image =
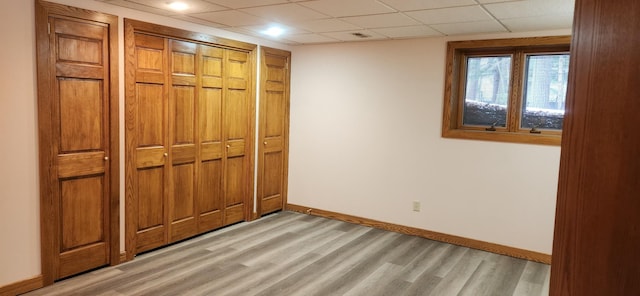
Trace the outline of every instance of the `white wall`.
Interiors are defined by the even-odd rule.
[[[34,1],[10,1],[2,0],[0,12],[0,37],[2,41],[0,48],[0,198],[0,286],[20,280],[30,278],[40,273],[39,214],[37,123],[35,57],[35,26],[33,18]]]
[[[41,273],[40,262],[40,250],[37,125],[34,0],[0,0],[0,36],[3,40],[0,49],[0,215],[0,287],[19,281],[33,278]],[[123,17],[130,18],[213,35],[220,37],[283,49],[291,49],[282,44],[169,18],[136,11],[90,0],[55,0],[49,1],[112,14],[120,17],[119,45],[120,67],[120,94],[121,194],[121,250],[124,250],[124,212],[124,135],[123,108],[124,96]]]
[[[292,59],[289,192],[288,203],[312,207],[455,235],[551,254],[560,147],[449,139],[441,139],[441,130],[446,44],[447,38],[426,39],[302,46],[294,47]],[[421,201],[422,212],[412,212],[413,200]],[[525,35],[570,34],[568,30]],[[512,37],[517,35],[482,36],[483,38]]]

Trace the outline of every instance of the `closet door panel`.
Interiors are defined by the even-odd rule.
[[[244,164],[245,157],[240,156],[238,157],[231,157],[227,159],[226,171],[225,172],[226,176],[225,197],[225,225],[226,225],[244,220],[243,207],[243,203],[245,199],[245,193],[246,184]]]
[[[163,245],[167,243],[166,233],[168,228],[165,219],[167,213],[166,198],[168,193],[165,185],[167,178],[168,143],[167,138],[167,100],[168,94],[165,84],[166,64],[166,44],[163,38],[141,34],[135,34],[135,73],[134,96],[128,106],[135,106],[127,111],[127,145],[133,146],[134,155],[132,159],[135,166],[135,174],[132,181],[133,185],[133,196],[131,212],[127,217],[135,219],[135,237],[136,241],[134,253],[146,251]]]
[[[226,144],[225,191],[225,224],[230,224],[244,220],[244,202],[249,194],[246,186],[247,178],[247,170],[246,156],[249,152],[247,144],[249,128],[249,87],[250,70],[248,62],[249,58],[247,53],[227,50],[224,66],[226,75],[225,96],[223,103],[224,132]]]
[[[223,226],[222,187],[222,182],[223,178],[222,163],[222,159],[213,159],[215,160],[202,161],[200,169],[200,185],[198,199],[199,223],[198,231],[202,232],[214,229]]]
[[[165,235],[166,229],[164,220],[165,212],[164,202],[165,188],[165,171],[163,166],[150,168],[138,169],[137,175],[138,179],[138,184],[137,189],[138,193],[136,206],[137,208],[136,214],[137,222],[137,243],[136,252],[142,252],[165,244]]]
[[[196,148],[195,144],[196,136],[196,105],[197,99],[196,81],[197,45],[189,42],[170,40],[171,93],[169,102],[170,114],[170,128],[169,132],[171,141],[170,153],[171,159],[169,211],[170,229],[170,242],[177,241],[195,235],[197,231],[197,219],[195,206],[196,182]]]
[[[222,120],[223,96],[222,82],[223,74],[223,58],[224,50],[215,47],[200,45],[201,84],[199,107],[198,107],[200,135],[199,139],[200,145],[200,162],[198,200],[197,206],[199,218],[198,232],[203,232],[223,226],[223,179],[224,175],[223,166]]]

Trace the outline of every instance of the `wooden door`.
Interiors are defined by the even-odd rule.
[[[254,141],[253,118],[255,104],[252,98],[254,46],[133,20],[125,20],[125,40],[126,88],[125,109],[127,158],[126,163],[126,237],[127,259],[132,260],[135,254],[149,250],[230,224],[251,218],[253,178],[252,171]],[[219,46],[211,41],[226,43]]]
[[[225,146],[226,150],[224,154],[225,161],[224,166],[224,203],[225,211],[224,224],[228,225],[249,218],[245,209],[245,203],[250,197],[252,187],[251,168],[252,140],[250,136],[250,113],[252,86],[249,80],[251,73],[249,53],[230,50],[225,50],[224,68],[225,72],[223,100],[223,122]]]
[[[170,52],[169,62],[171,71],[170,81],[171,89],[169,93],[169,139],[171,143],[170,147],[169,196],[168,204],[170,229],[169,242],[174,242],[197,234],[197,220],[198,216],[196,212],[197,176],[198,165],[196,164],[197,146],[195,145],[198,126],[196,125],[197,119],[196,107],[198,102],[196,82],[197,58],[197,47],[196,43],[174,40],[169,40]]]
[[[260,100],[259,141],[258,162],[258,214],[262,215],[283,209],[286,202],[287,188],[288,154],[289,99],[289,70],[290,52],[262,47],[261,54],[261,78],[260,83],[261,93]]]
[[[550,287],[550,295],[640,295],[640,142],[638,130],[640,126],[640,77],[638,73],[640,62],[638,51],[640,31],[640,3],[636,0],[607,1],[603,0],[577,0],[576,4],[565,121],[563,132]]]
[[[169,179],[168,172],[170,164],[167,138],[168,140],[168,93],[165,86],[168,80],[167,69],[167,42],[164,38],[142,34],[136,34],[131,46],[135,48],[135,57],[127,69],[133,68],[132,77],[127,77],[127,95],[126,99],[127,111],[126,139],[127,145],[127,171],[128,185],[127,196],[129,203],[126,209],[126,218],[135,225],[134,232],[127,232],[127,241],[134,242],[135,250],[128,250],[128,259],[132,259],[134,254],[162,246],[168,242],[168,226],[166,220],[169,208],[165,206],[167,203],[169,191],[166,185]]]
[[[97,18],[94,13],[70,8],[65,6],[39,3],[38,8],[38,101],[41,167],[41,205],[43,257],[43,276],[45,284],[91,269],[105,265],[118,263],[118,232],[117,117],[116,59],[109,54],[115,49],[116,17],[98,14],[99,18],[108,22],[77,18],[82,16]],[[69,16],[61,16],[66,12],[71,12]]]
[[[223,71],[224,49],[205,45],[200,45],[199,63],[201,70],[198,111],[199,121],[199,137],[198,141],[200,148],[197,203],[198,219],[198,232],[202,233],[223,226],[224,209],[223,204],[224,200],[223,179],[224,172],[223,167],[223,156],[226,149],[223,149],[222,125],[223,81]]]

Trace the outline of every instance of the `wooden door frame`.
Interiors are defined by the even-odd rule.
[[[248,64],[251,69],[251,81],[249,93],[249,121],[246,152],[247,162],[245,169],[247,183],[245,189],[244,213],[246,222],[255,219],[253,211],[254,202],[255,142],[255,120],[256,108],[255,95],[257,71],[256,69],[257,45],[218,37],[211,35],[184,30],[146,22],[124,18],[125,74],[125,115],[128,111],[130,102],[135,95],[135,41],[135,33],[140,33],[214,46],[246,52],[249,57]],[[137,201],[132,192],[133,180],[136,168],[130,157],[136,152],[134,147],[129,144],[129,137],[134,137],[135,130],[131,130],[131,126],[126,124],[128,116],[125,121],[125,241],[126,261],[132,260],[136,253],[136,225],[137,221],[136,214],[132,209],[133,203]]]
[[[109,176],[109,213],[109,261],[112,266],[118,264],[120,256],[119,249],[119,197],[119,115],[118,110],[119,100],[118,77],[118,17],[116,16],[39,0],[35,0],[36,41],[37,59],[37,78],[39,153],[41,252],[41,263],[43,282],[45,286],[53,283],[55,279],[54,261],[59,247],[55,245],[55,226],[52,222],[52,217],[56,212],[50,198],[51,193],[50,189],[57,181],[57,172],[53,171],[52,166],[57,156],[53,154],[49,147],[53,140],[50,130],[52,122],[51,113],[51,97],[54,91],[55,70],[51,70],[49,35],[48,17],[55,16],[73,18],[98,22],[107,24],[109,29],[109,79],[110,83],[109,110],[109,162],[110,167]]]
[[[266,120],[263,103],[266,97],[267,69],[265,61],[266,54],[270,54],[288,57],[286,75],[285,79],[286,83],[285,88],[285,103],[283,141],[283,167],[282,202],[282,209],[284,210],[287,204],[288,182],[288,167],[289,137],[290,115],[290,76],[291,52],[284,50],[262,46],[260,46],[260,57],[261,61],[260,74],[260,98],[259,127],[258,143],[264,141],[264,123]],[[256,216],[259,217],[264,215],[262,207],[262,200],[263,182],[261,181],[264,176],[261,168],[264,164],[264,145],[258,145],[258,162],[257,181]]]

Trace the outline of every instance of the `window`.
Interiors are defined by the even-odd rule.
[[[448,42],[447,63],[443,124],[443,137],[540,144],[559,145],[563,122],[568,76],[570,36],[469,41]]]

